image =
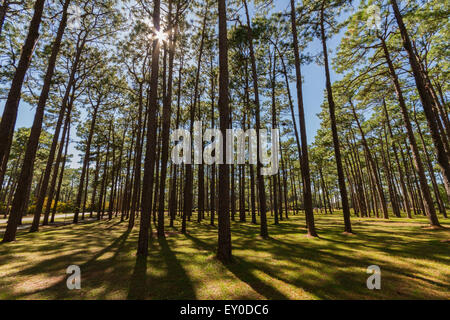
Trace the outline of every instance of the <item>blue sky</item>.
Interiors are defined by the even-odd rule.
[[[324,99],[325,77],[323,66],[313,63],[311,64],[302,66],[302,73],[304,80],[303,87],[305,114],[307,128],[308,143],[311,144],[314,140],[316,132],[320,127],[320,121],[316,114],[320,112],[320,107]],[[33,120],[35,111],[35,107],[21,101],[17,117],[16,128],[23,127],[31,127]],[[69,147],[69,153],[74,155],[72,162],[71,167],[79,167],[80,158],[76,149],[74,141],[78,140],[76,134],[76,130],[71,130],[71,138],[72,142]],[[328,41],[328,48],[332,51],[330,55],[330,61],[334,56],[342,35],[342,32]],[[321,51],[321,45],[319,41],[315,40],[309,46],[307,50],[312,53],[317,53]],[[286,9],[290,0],[276,0],[275,10],[277,11]],[[296,107],[297,100],[295,87],[295,83],[291,83],[291,91],[293,95],[294,102]],[[331,68],[331,77],[332,82],[339,78]],[[4,100],[0,104],[0,114],[3,114],[4,104]]]

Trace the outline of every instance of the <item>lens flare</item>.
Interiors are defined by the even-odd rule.
[[[159,42],[163,42],[167,41],[168,37],[167,33],[164,32],[160,30],[155,32],[155,38],[158,39]]]

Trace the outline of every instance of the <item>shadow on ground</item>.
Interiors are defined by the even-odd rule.
[[[343,235],[341,217],[320,215],[316,218],[319,240],[305,237],[304,217],[292,216],[277,226],[269,225],[270,239],[259,238],[259,226],[246,223],[232,222],[234,263],[224,265],[215,259],[217,240],[217,229],[209,226],[207,220],[203,223],[189,222],[187,234],[180,234],[178,224],[160,240],[153,234],[149,246],[149,254],[146,258],[135,256],[139,226],[127,232],[127,223],[118,220],[90,221],[84,224],[47,228],[38,233],[20,233],[16,242],[0,245],[0,298],[25,299],[283,299],[449,299],[450,286],[449,229],[431,230],[422,228],[425,220],[398,219],[393,221],[354,219],[355,236]],[[366,268],[374,263],[382,269],[382,290],[368,290],[366,286]],[[81,270],[81,290],[68,290],[66,284],[68,265],[79,265]]]

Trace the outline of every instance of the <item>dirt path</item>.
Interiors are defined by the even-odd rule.
[[[55,215],[55,219],[60,218],[64,218],[64,217],[68,218],[72,218],[74,214],[72,213],[68,213],[66,214],[57,214]],[[26,222],[32,222],[33,218],[33,216],[28,216],[26,217],[25,217],[21,220],[25,223]],[[7,219],[0,219],[0,224],[2,224],[7,223]]]

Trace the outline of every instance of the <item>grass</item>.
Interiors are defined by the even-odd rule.
[[[215,259],[217,240],[217,229],[208,225],[207,220],[200,224],[194,221],[189,222],[187,235],[179,233],[180,225],[167,229],[166,239],[151,238],[149,257],[136,259],[138,227],[127,233],[127,223],[118,219],[88,222],[76,225],[44,227],[39,233],[19,232],[16,243],[0,244],[0,299],[7,299],[375,299],[450,299],[450,264],[449,249],[450,229],[434,230],[426,228],[428,221],[424,218],[413,219],[395,218],[388,220],[352,218],[355,235],[343,235],[342,217],[338,214],[316,216],[316,224],[320,239],[306,238],[304,216],[292,216],[277,226],[269,225],[270,239],[264,240],[259,237],[259,226],[248,223],[232,222],[233,263],[225,266]],[[66,286],[66,268],[73,263],[81,268],[81,290],[68,290]],[[381,290],[369,290],[366,286],[366,267],[374,264],[381,267]],[[440,221],[449,229],[450,219]]]

